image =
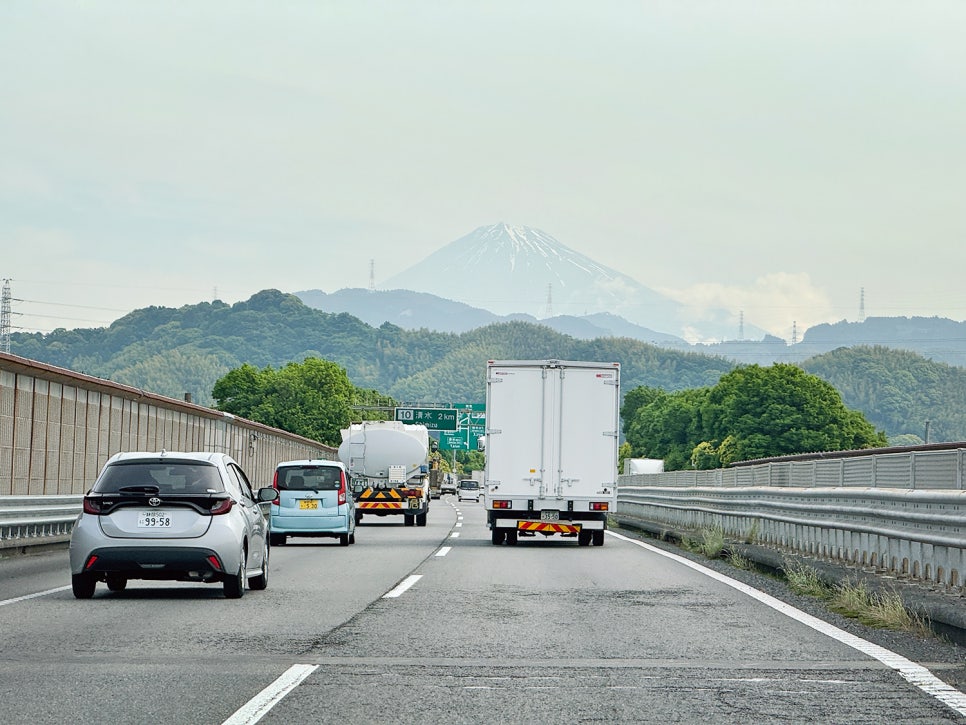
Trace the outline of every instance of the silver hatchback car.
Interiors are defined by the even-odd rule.
[[[229,456],[218,452],[122,452],[111,457],[83,501],[83,509],[72,530],[69,553],[74,597],[92,598],[97,582],[104,581],[111,592],[123,590],[130,579],[222,582],[226,598],[243,597],[246,584],[253,590],[267,587],[269,559],[269,503],[277,494],[272,487],[253,490],[242,468]]]

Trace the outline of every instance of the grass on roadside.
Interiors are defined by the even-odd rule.
[[[826,602],[829,609],[871,627],[910,632],[921,637],[928,637],[933,635],[924,619],[906,608],[898,592],[877,593],[869,591],[864,582],[854,583],[848,580],[840,584],[830,585],[821,581],[815,569],[801,564],[793,564],[786,561],[784,572],[790,588],[797,593],[818,598]]]

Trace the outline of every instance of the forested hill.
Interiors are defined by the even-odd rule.
[[[522,322],[497,323],[459,334],[416,330],[409,331],[386,323],[376,329],[347,314],[331,314],[307,307],[295,296],[268,289],[234,305],[215,302],[172,308],[150,307],[132,312],[107,328],[58,330],[46,335],[18,333],[11,335],[11,353],[177,398],[189,392],[195,402],[209,406],[213,384],[228,371],[245,363],[260,367],[278,367],[310,357],[326,358],[344,367],[354,386],[376,390],[406,402],[483,401],[485,366],[487,359],[577,359],[621,362],[624,392],[641,385],[673,391],[712,385],[735,364],[720,357],[665,349],[626,337],[579,340],[537,324]],[[966,369],[934,363],[914,354],[877,348],[842,349],[810,359],[801,366],[839,387],[846,405],[859,411],[891,437],[903,434],[923,435],[926,418],[930,420],[931,442],[966,439],[965,409]]]

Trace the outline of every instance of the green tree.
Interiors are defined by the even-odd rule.
[[[734,451],[721,463],[795,453],[855,449],[886,445],[885,435],[877,432],[861,414],[846,409],[838,392],[828,383],[794,365],[777,364],[769,367],[754,365],[738,368],[722,376],[708,395],[708,426],[709,440],[723,441],[727,436],[733,436],[735,442]]]
[[[259,371],[249,365],[233,370],[217,381],[213,389],[213,396],[221,410],[331,445],[338,445],[341,440],[340,432],[351,420],[353,395],[355,391],[344,369],[334,363],[316,358],[308,358],[301,363],[290,363],[277,371],[269,366]]]
[[[740,460],[808,452],[859,449],[887,445],[884,434],[875,430],[862,414],[845,408],[837,391],[829,384],[793,365],[780,364],[764,368],[756,365],[738,368],[722,376],[715,386],[671,393],[650,389],[631,391],[625,399],[625,413],[637,405],[630,417],[624,417],[625,436],[635,455],[664,459],[666,471],[693,468],[711,468]]]

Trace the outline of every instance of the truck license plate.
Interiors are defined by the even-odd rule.
[[[541,510],[541,521],[548,522],[554,522],[559,521],[559,510]]]

